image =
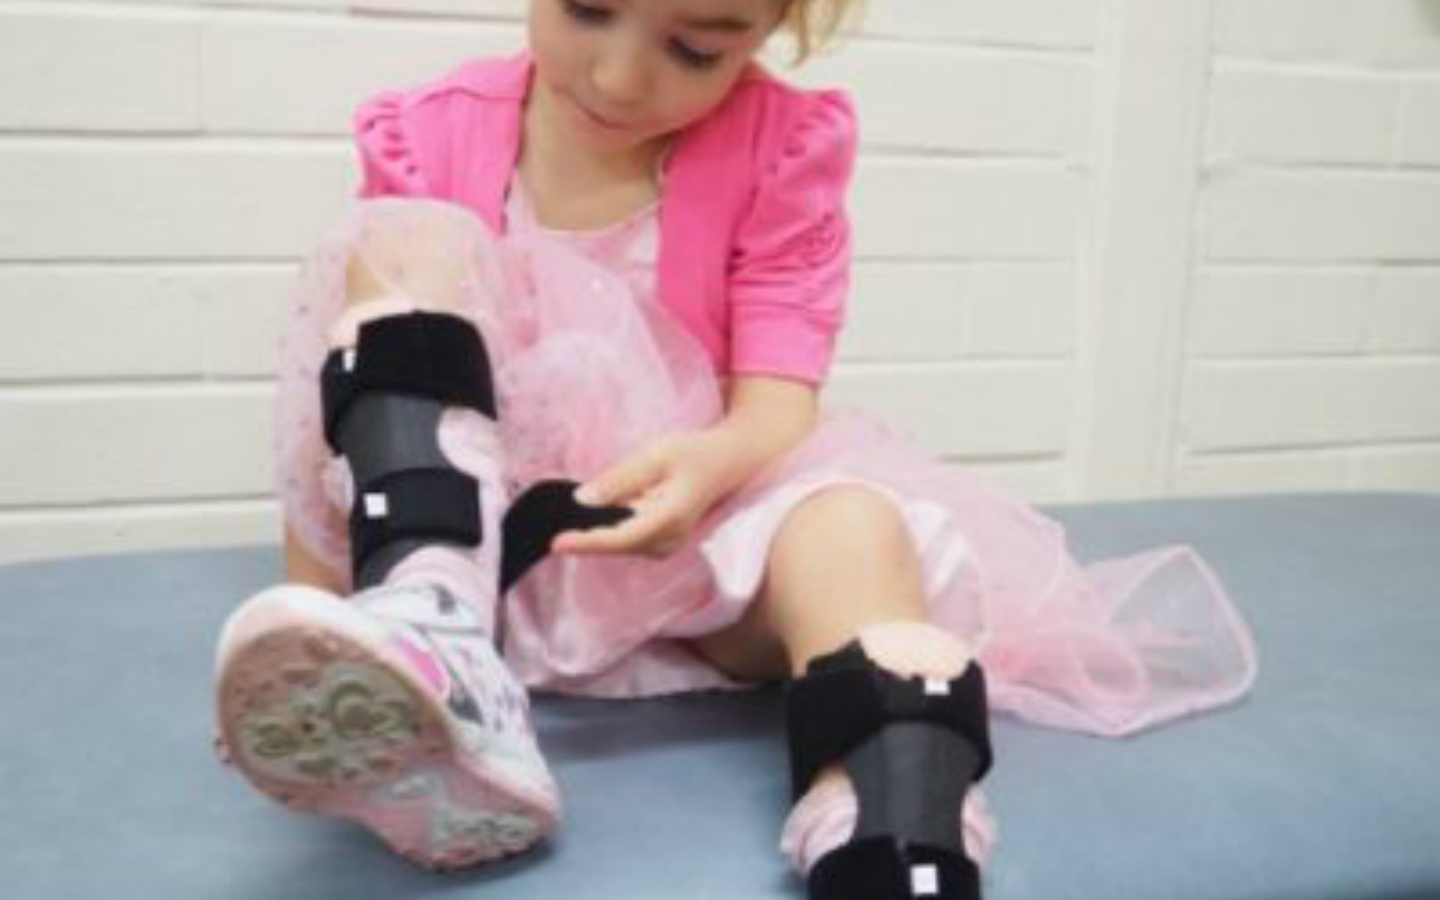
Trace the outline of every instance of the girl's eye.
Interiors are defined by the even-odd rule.
[[[611,13],[609,9],[602,7],[589,5],[578,0],[562,0],[562,4],[570,17],[580,23],[590,25],[603,24],[610,20]]]
[[[685,66],[697,70],[705,70],[713,68],[719,64],[723,58],[723,53],[699,50],[678,39],[671,41],[669,46],[672,56]]]

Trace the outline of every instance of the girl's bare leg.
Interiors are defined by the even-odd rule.
[[[919,559],[897,506],[882,494],[860,485],[843,485],[819,491],[795,509],[784,522],[773,545],[761,593],[740,622],[726,630],[695,641],[698,650],[721,669],[744,680],[765,680],[802,675],[811,659],[834,651],[857,638],[871,660],[900,676],[953,679],[963,672],[973,656],[971,648],[952,634],[926,622],[922,573]],[[812,790],[849,782],[841,767],[833,766],[821,773]]]

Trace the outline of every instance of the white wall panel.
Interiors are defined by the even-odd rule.
[[[862,33],[788,78],[850,88],[862,113],[863,149],[852,205],[857,231],[856,288],[830,398],[883,416],[939,457],[974,468],[1026,500],[1049,502],[1179,494],[1315,490],[1440,490],[1440,16],[1434,3],[1403,0],[984,0],[923,3],[873,2]],[[523,0],[0,0],[0,313],[11,326],[0,330],[0,560],[148,547],[274,540],[280,523],[269,485],[269,402],[287,288],[299,260],[338,218],[356,184],[347,131],[354,106],[377,89],[425,81],[475,54],[506,52],[522,39]]]

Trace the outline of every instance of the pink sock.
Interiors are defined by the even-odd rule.
[[[780,841],[780,849],[789,859],[794,870],[805,877],[822,857],[848,841],[853,834],[858,816],[856,796],[846,781],[811,790],[795,805],[786,821]],[[984,865],[997,839],[996,823],[980,790],[972,790],[968,795],[957,827],[961,832],[967,853],[978,865]]]

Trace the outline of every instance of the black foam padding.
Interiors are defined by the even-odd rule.
[[[375,319],[361,326],[356,347],[352,350],[337,349],[328,355],[320,373],[325,437],[331,449],[340,454],[339,426],[355,397],[376,390],[416,395],[436,400],[446,405],[470,408],[495,420],[497,416],[491,367],[484,342],[475,326],[461,317],[440,313],[418,312]],[[345,363],[349,356],[354,365],[347,371]]]
[[[790,683],[787,689],[787,728],[791,761],[792,795],[798,802],[821,769],[841,761],[872,735],[894,722],[927,722],[947,728],[968,741],[979,758],[973,779],[978,781],[989,770],[992,760],[985,681],[982,668],[972,663],[960,677],[946,683],[945,694],[928,693],[926,678],[903,679],[872,663],[857,640],[836,652],[811,661],[804,676]]]
[[[483,538],[478,481],[465,473],[452,469],[416,469],[396,472],[380,476],[367,483],[357,495],[350,514],[352,553],[358,572],[376,550],[394,541],[402,539],[451,543],[469,547],[477,546]],[[368,516],[367,495],[383,494],[387,508],[383,517]]]
[[[973,862],[958,854],[919,845],[905,845],[888,838],[870,838],[849,843],[826,854],[812,868],[808,877],[808,897],[812,900],[956,900],[981,900],[981,875]]]
[[[557,479],[536,482],[518,496],[507,511],[502,524],[503,542],[501,566],[501,593],[506,592],[535,565],[547,555],[552,541],[561,532],[571,530],[586,530],[613,525],[632,516],[634,512],[627,507],[612,506],[598,507],[584,505],[575,500],[574,494],[579,485],[575,481]]]

